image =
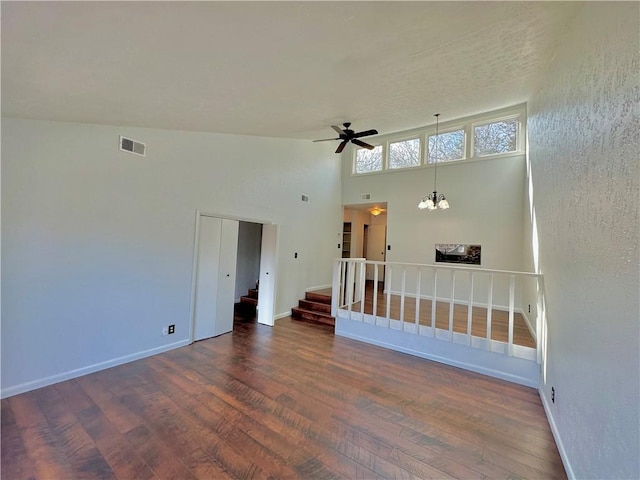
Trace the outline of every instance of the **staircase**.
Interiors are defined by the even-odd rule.
[[[250,318],[254,318],[256,315],[256,309],[258,302],[258,288],[254,289],[249,289],[247,295],[240,297],[240,302],[235,305],[235,313],[241,316],[246,319]]]
[[[331,295],[317,292],[307,292],[304,299],[299,300],[299,306],[292,308],[291,316],[293,319],[325,324],[335,326],[335,318],[331,316]]]

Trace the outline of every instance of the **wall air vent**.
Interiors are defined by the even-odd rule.
[[[119,146],[120,150],[123,151],[141,156],[145,156],[146,148],[146,144],[135,140],[120,136],[119,139],[120,139]]]
[[[366,194],[362,194],[361,197],[362,200],[370,200],[371,198],[371,194],[369,193],[364,193]]]

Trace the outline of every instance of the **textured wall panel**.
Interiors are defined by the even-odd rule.
[[[546,282],[549,351],[543,393],[548,401],[570,468],[577,478],[639,478],[639,348],[638,270],[639,130],[639,3],[586,3],[556,55],[547,78],[529,106],[529,134],[535,210],[537,214],[540,248],[540,266]],[[554,405],[550,400],[551,385],[555,387],[556,397]]]

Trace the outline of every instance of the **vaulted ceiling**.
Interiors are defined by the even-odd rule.
[[[580,7],[580,2],[2,2],[2,115],[53,120],[308,139],[331,137],[329,125],[351,120],[355,129],[377,128],[382,134],[432,124],[432,113],[442,112],[442,121],[525,102],[536,89],[558,45]]]

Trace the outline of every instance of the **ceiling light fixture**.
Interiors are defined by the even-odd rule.
[[[370,210],[370,214],[377,217],[379,215],[384,211],[382,209],[378,207],[375,207]]]
[[[438,194],[436,186],[437,178],[438,149],[437,151],[439,137],[438,130],[440,113],[434,115],[436,118],[436,136],[434,144],[434,188],[433,192],[422,198],[418,205],[419,209],[435,210],[438,209],[449,209],[449,204],[444,194]]]

